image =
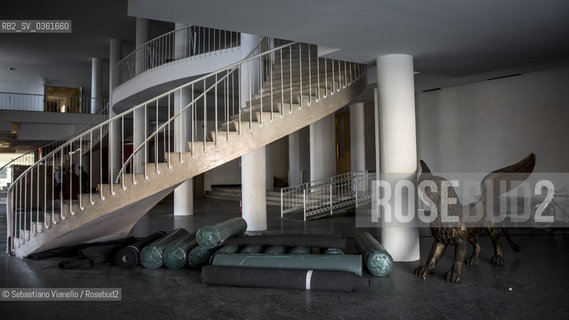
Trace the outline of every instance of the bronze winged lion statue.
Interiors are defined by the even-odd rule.
[[[519,162],[488,174],[481,182],[482,195],[479,200],[467,206],[463,206],[458,200],[445,203],[445,199],[453,198],[457,199],[456,192],[452,187],[448,188],[448,197],[441,196],[442,184],[446,179],[433,175],[426,163],[420,160],[421,172],[418,180],[419,184],[424,181],[434,184],[437,188],[425,188],[423,195],[429,198],[440,213],[442,201],[447,207],[448,216],[456,216],[458,221],[451,224],[441,222],[440,214],[430,225],[431,230],[434,240],[431,251],[425,264],[415,269],[414,275],[425,278],[433,272],[439,260],[448,245],[455,245],[455,254],[452,267],[445,275],[445,280],[452,282],[462,282],[462,264],[478,265],[481,247],[478,241],[478,235],[482,229],[486,229],[491,236],[494,248],[494,255],[491,260],[492,264],[503,265],[504,259],[499,232],[491,222],[486,219],[486,213],[488,209],[499,210],[499,195],[513,189],[530,176],[535,166],[535,155],[532,153]],[[463,214],[477,211],[482,210],[484,219],[482,223],[470,225],[464,221]],[[518,250],[517,246],[512,242],[507,230],[503,228],[506,237],[514,251]],[[473,246],[473,252],[471,256],[466,258],[468,242]],[[503,185],[508,186],[504,191]]]

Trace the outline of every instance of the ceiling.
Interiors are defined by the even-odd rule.
[[[72,20],[72,32],[61,34],[38,33],[34,34],[16,34],[0,33],[0,60],[32,64],[47,64],[69,68],[90,68],[90,58],[95,57],[108,58],[109,52],[109,39],[116,38],[130,42],[134,42],[135,34],[135,18],[127,16],[127,0],[107,0],[89,1],[60,0],[56,1],[0,1],[0,19],[61,19]]]
[[[414,56],[415,68],[417,72],[457,77],[533,63],[566,59],[569,55],[569,0],[520,1],[516,0],[435,0],[431,1],[417,0],[328,0],[324,1],[310,0],[269,1],[263,0],[228,0],[206,1],[171,0],[164,1],[146,0],[128,0],[128,11],[130,15],[154,19],[207,26],[307,42],[341,50],[334,53],[330,57],[347,59],[374,64],[376,56],[393,53],[406,53]]]

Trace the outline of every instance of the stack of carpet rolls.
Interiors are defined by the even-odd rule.
[[[196,234],[191,234],[183,228],[179,228],[167,234],[158,232],[138,241],[119,251],[116,256],[116,266],[130,268],[140,263],[144,268],[155,269],[164,266],[170,269],[178,269],[188,266],[193,269],[202,269],[201,278],[203,283],[211,285],[282,288],[292,288],[309,290],[350,291],[369,286],[369,279],[362,277],[363,264],[372,275],[379,276],[389,275],[393,267],[393,261],[390,255],[373,236],[366,232],[358,232],[355,236],[355,244],[359,254],[344,254],[348,240],[338,235],[285,234],[268,234],[253,236],[244,235],[247,228],[246,221],[239,217],[210,226],[201,227]]]

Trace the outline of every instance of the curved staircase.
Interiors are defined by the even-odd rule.
[[[109,239],[125,235],[143,215],[181,183],[195,176],[281,138],[330,114],[348,103],[364,89],[366,82],[366,65],[343,61],[318,58],[316,45],[273,40],[270,46],[259,46],[256,53],[250,57],[174,89],[134,107],[79,135],[37,162],[16,180],[9,189],[7,207],[8,253],[23,257],[35,252],[80,242]],[[86,168],[76,176],[68,174],[60,185],[56,185],[55,172],[79,167]]]

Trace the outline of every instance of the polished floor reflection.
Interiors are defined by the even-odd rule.
[[[463,283],[457,284],[446,283],[442,276],[451,267],[453,253],[449,249],[433,275],[425,280],[414,277],[411,273],[418,263],[397,263],[392,274],[384,278],[372,278],[371,287],[354,293],[310,292],[294,290],[219,287],[209,287],[200,283],[200,273],[192,270],[150,270],[139,267],[127,270],[104,264],[81,270],[62,270],[57,267],[58,259],[31,261],[5,256],[0,256],[0,287],[56,287],[60,288],[113,287],[122,288],[123,302],[0,302],[0,319],[48,318],[53,319],[208,319],[275,319],[288,318],[333,319],[434,318],[479,319],[566,318],[569,313],[569,239],[569,234],[563,230],[512,230],[513,238],[520,246],[521,252],[517,254],[505,247],[505,267],[496,267],[489,264],[492,253],[490,238],[485,235],[481,237],[482,250],[480,267],[465,267]],[[139,237],[160,230],[169,231],[180,226],[195,232],[201,225],[210,224],[240,215],[239,202],[211,200],[195,201],[196,214],[192,216],[178,217],[172,216],[172,201],[166,200],[156,207],[134,227],[133,234]],[[348,251],[353,251],[354,215],[349,213],[307,222],[280,219],[278,208],[269,207],[269,232],[306,233],[339,233],[350,238]],[[423,261],[430,250],[431,242],[428,230],[423,230],[421,240],[421,252]],[[0,232],[1,250],[5,250],[5,212],[2,206]],[[372,234],[379,236],[379,230],[371,229]]]

